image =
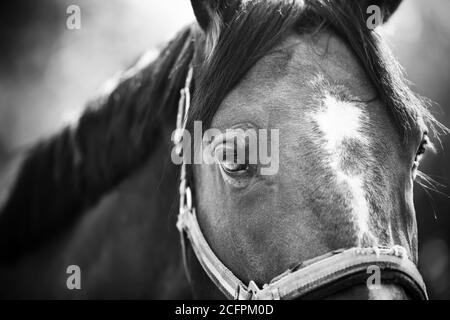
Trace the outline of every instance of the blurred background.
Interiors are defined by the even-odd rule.
[[[154,0],[35,0],[2,1],[0,12],[0,162],[4,154],[27,146],[54,133],[62,127],[75,121],[82,111],[86,102],[100,92],[107,79],[130,65],[140,54],[149,49],[158,49],[171,38],[180,28],[194,20],[189,0],[158,1]],[[437,104],[433,111],[441,122],[450,128],[450,18],[450,0],[404,0],[396,15],[381,30],[405,69],[415,91],[433,100]],[[415,189],[415,201],[419,227],[420,267],[428,287],[431,299],[450,299],[450,199],[450,171],[450,136],[443,136],[437,146],[438,153],[427,157],[421,169],[444,186],[439,187],[440,193],[425,190],[418,185]],[[66,21],[69,16],[66,10],[72,4],[81,8],[81,29],[67,29]]]

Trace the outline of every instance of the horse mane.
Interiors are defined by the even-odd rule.
[[[109,95],[96,100],[88,104],[86,109],[75,126],[64,128],[61,132],[38,144],[28,150],[9,197],[0,212],[0,262],[8,263],[65,231],[81,216],[84,211],[97,203],[105,193],[113,189],[123,180],[143,165],[160,143],[166,142],[164,135],[165,128],[175,127],[179,90],[183,85],[194,51],[193,38],[199,31],[195,25],[184,28],[161,52],[158,58],[142,68],[131,68],[138,71],[122,79]]]

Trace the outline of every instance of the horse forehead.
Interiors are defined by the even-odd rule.
[[[308,35],[291,35],[258,62],[241,81],[237,87],[228,94],[215,116],[212,123],[218,126],[223,123],[227,124],[238,121],[240,117],[244,117],[247,113],[252,115],[251,117],[261,120],[261,124],[265,127],[273,122],[274,125],[280,124],[281,118],[298,117],[312,105],[305,103],[315,96],[321,94],[319,87],[311,85],[313,80],[320,77],[332,83],[337,83],[355,96],[362,100],[370,100],[377,94],[368,80],[366,74],[350,50],[340,38],[328,32],[322,32],[313,38]]]
[[[306,34],[301,35],[293,34],[288,37],[258,62],[250,73],[248,77],[254,88],[272,86],[274,82],[283,82],[298,86],[304,86],[314,77],[320,74],[324,77],[333,82],[338,82],[347,86],[358,95],[374,95],[375,91],[368,78],[364,69],[348,45],[342,39],[331,32],[327,31],[323,31],[313,36]],[[272,90],[274,94],[277,92]]]

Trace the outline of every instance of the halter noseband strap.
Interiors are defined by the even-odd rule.
[[[185,252],[185,238],[188,238],[198,260],[212,281],[228,299],[250,300],[285,299],[293,299],[316,293],[330,295],[354,285],[364,283],[371,274],[367,273],[370,266],[379,267],[381,279],[401,285],[408,291],[412,298],[421,299],[428,299],[424,282],[414,263],[408,257],[406,251],[403,247],[397,246],[390,248],[355,248],[336,250],[300,264],[278,276],[260,289],[253,280],[247,286],[227,268],[214,253],[208,244],[199,226],[193,202],[191,190],[187,183],[186,170],[186,163],[182,161],[180,177],[180,203],[177,227],[180,232],[183,252],[183,259],[188,276]],[[173,140],[177,154],[182,157],[182,138],[186,125],[187,117],[190,105],[190,88],[193,75],[192,65],[188,72],[185,86],[181,91],[177,120],[177,129]]]

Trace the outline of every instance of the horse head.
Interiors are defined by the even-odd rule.
[[[352,249],[372,253],[378,257],[380,248],[413,262],[417,262],[417,228],[413,200],[413,188],[421,158],[430,144],[428,135],[436,123],[421,100],[408,87],[397,64],[377,34],[366,26],[368,2],[344,1],[191,1],[202,32],[201,43],[192,62],[193,76],[193,97],[186,118],[188,132],[193,132],[195,120],[201,120],[202,132],[216,130],[201,141],[201,148],[193,146],[192,153],[211,157],[214,161],[184,164],[186,172],[182,172],[182,187],[188,186],[196,216],[184,226],[191,241],[187,245],[186,259],[192,285],[198,297],[220,297],[230,286],[229,296],[241,297],[239,291],[252,291],[253,297],[293,266],[337,250]],[[334,285],[338,289],[311,296],[339,298],[411,298],[413,293],[394,281],[384,281],[374,290],[361,281],[350,282],[348,286]],[[386,22],[401,1],[377,1],[382,23]],[[271,153],[270,162],[263,162],[259,151],[263,148]],[[241,162],[234,161],[239,150],[243,150]],[[280,297],[280,287],[274,286],[275,296]],[[256,155],[254,162],[250,161],[252,146]],[[327,287],[325,280],[316,288]],[[384,264],[375,258],[373,265]],[[285,296],[297,297],[291,292]],[[325,262],[319,269],[327,268]]]

